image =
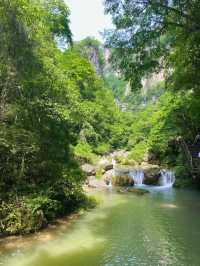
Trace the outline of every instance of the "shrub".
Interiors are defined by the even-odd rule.
[[[75,156],[81,161],[91,163],[96,159],[96,155],[94,154],[90,145],[86,142],[80,141],[82,142],[80,142],[75,146],[74,151]]]
[[[129,157],[129,159],[141,162],[143,160],[144,156],[145,153],[147,149],[147,145],[145,141],[141,141],[143,142],[140,142],[134,146],[134,147],[131,151]]]
[[[21,200],[18,200],[14,203],[8,203],[2,202],[0,206],[0,215],[1,219],[0,228],[0,234],[24,234],[36,231],[40,229],[46,225],[47,223],[46,219],[42,210],[38,210],[40,209],[34,211],[23,199],[19,199]]]
[[[103,144],[99,144],[95,149],[95,152],[100,155],[103,155],[109,152],[110,150],[110,145],[107,143],[101,143]]]

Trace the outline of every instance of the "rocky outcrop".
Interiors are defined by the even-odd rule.
[[[144,184],[149,185],[158,185],[160,176],[160,170],[161,170],[159,166],[157,165],[150,164],[146,162],[143,162],[140,166],[142,170],[143,168],[144,174]]]
[[[94,166],[90,164],[85,164],[81,166],[82,171],[88,176],[92,176],[96,174],[96,170]]]
[[[131,172],[137,171],[139,170],[144,172],[144,178],[143,183],[147,185],[157,185],[159,184],[160,174],[160,167],[157,165],[150,164],[146,162],[141,163],[143,164],[132,166],[120,166],[122,167],[117,166],[115,169],[115,171],[114,175],[117,181],[116,183],[119,185],[121,184],[124,185],[126,184],[133,185],[134,182],[132,177],[129,176]]]
[[[107,186],[108,185],[110,184],[115,185],[114,183],[115,177],[115,170],[113,169],[109,170],[108,171],[104,173],[103,178],[103,179]]]
[[[102,189],[106,187],[107,187],[107,185],[105,181],[101,179],[101,180],[95,178],[97,177],[93,176],[90,176],[89,178],[88,176],[87,186],[90,188],[98,188]]]
[[[106,180],[112,180],[115,175],[115,171],[116,170],[112,169],[107,171],[103,174],[103,179]]]
[[[116,168],[115,166],[115,176],[117,176],[128,175],[130,171],[132,168],[131,168],[127,166],[120,166],[122,167],[117,166]]]
[[[88,56],[90,63],[94,66],[95,72],[96,70],[97,75],[102,76],[103,74],[103,70],[100,64],[100,62],[97,49],[96,47],[89,46],[87,47],[88,51]]]
[[[134,182],[132,178],[127,174],[128,175],[123,175],[115,176],[113,180],[113,185],[118,186],[126,187],[133,186],[134,186]]]
[[[132,187],[130,189],[130,187],[128,188],[121,188],[116,191],[119,193],[123,193],[121,194],[128,193],[133,193],[137,195],[143,195],[149,193],[149,191],[145,189],[140,188],[136,188]]]
[[[112,169],[113,169],[114,166],[112,160],[109,158],[104,157],[97,163],[97,167],[102,169],[106,171],[108,171]]]
[[[131,171],[127,168],[114,168],[116,169],[111,169],[105,172],[103,176],[103,180],[107,183],[110,183],[108,182],[112,181],[112,184],[116,186],[133,186],[134,184],[133,177],[132,179],[129,175],[129,171]]]
[[[145,189],[139,188],[128,188],[127,191],[131,193],[133,193],[139,195],[143,195],[149,193],[149,191]]]
[[[120,158],[124,158],[128,160],[128,152],[121,150],[123,151],[117,151],[107,156],[102,157],[94,166],[90,164],[85,164],[81,167],[88,177],[96,176],[96,178],[103,181],[105,185],[109,185],[112,181],[112,184],[116,186],[129,187],[134,186],[134,179],[136,184],[139,184],[139,182],[143,182],[143,184],[150,185],[159,185],[161,174],[161,168],[157,165],[149,163],[145,161],[140,164],[134,161],[133,164],[121,165],[117,162]],[[143,172],[144,176],[141,177],[138,172]],[[94,180],[92,183],[92,186],[95,181],[95,178],[91,178]]]
[[[159,182],[160,174],[156,174],[158,175],[146,176],[145,177],[143,183],[146,185],[159,185]]]

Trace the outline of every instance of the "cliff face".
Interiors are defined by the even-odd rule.
[[[81,55],[87,59],[89,60],[89,62],[93,65],[95,72],[96,70],[97,75],[102,76],[104,75],[104,69],[106,61],[104,53],[104,48],[102,43],[92,37],[88,37],[76,43],[75,42],[73,47],[75,51],[76,51]]]
[[[90,62],[93,66],[97,74],[97,75],[102,76],[103,76],[104,70],[104,66],[103,66],[100,58],[99,57],[99,52],[97,48],[92,46],[87,46],[86,49],[87,56]]]
[[[152,75],[147,78],[144,78],[142,81],[142,86],[143,84],[142,91],[144,94],[147,93],[148,89],[155,85],[164,80],[164,74],[161,70],[161,72],[152,74]]]
[[[117,77],[117,73],[114,72],[112,67],[109,61],[110,56],[110,52],[109,49],[105,48],[101,45],[97,46],[94,45],[94,46],[90,44],[85,46],[82,52],[84,56],[86,56],[89,60],[90,62],[93,66],[97,74],[98,75],[102,77],[108,75],[112,73],[116,75]]]

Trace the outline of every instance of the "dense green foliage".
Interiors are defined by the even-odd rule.
[[[133,88],[141,87],[141,80],[145,75],[153,73],[164,68],[166,71],[167,80],[174,89],[184,89],[199,88],[199,58],[200,44],[199,33],[200,29],[199,24],[200,4],[198,0],[190,1],[179,1],[175,0],[171,1],[131,0],[105,0],[106,11],[112,15],[115,30],[108,32],[107,41],[110,46],[115,48],[113,51],[113,59],[115,67],[120,68],[121,71],[131,83]]]
[[[130,158],[141,162],[147,152],[152,154],[152,160],[164,165],[168,165],[176,170],[177,176],[184,176],[187,184],[188,168],[183,155],[176,144],[177,137],[181,136],[192,142],[199,127],[200,116],[199,107],[199,71],[200,45],[198,20],[199,12],[199,1],[132,1],[106,0],[106,11],[112,14],[116,30],[109,35],[109,44],[112,48],[112,58],[117,72],[110,69],[110,64],[105,60],[104,47],[96,40],[91,38],[72,44],[72,36],[69,26],[69,10],[63,0],[36,0],[32,1],[22,0],[2,0],[0,4],[0,171],[0,234],[13,234],[33,232],[43,227],[56,218],[85,205],[91,204],[82,191],[82,185],[86,177],[80,169],[80,163],[95,162],[98,157],[117,149],[130,149]],[[136,90],[141,84],[142,79],[152,73],[162,71],[165,77],[165,82],[158,82],[140,91]],[[126,107],[123,113],[116,103],[116,99]],[[131,88],[135,88],[132,93],[126,93],[130,81]],[[127,81],[122,80],[123,74]],[[186,38],[189,31],[190,37]]]
[[[74,44],[71,50],[65,52],[65,62],[69,67],[70,75],[74,77],[80,89],[82,101],[78,108],[82,108],[82,115],[83,123],[79,125],[79,139],[78,143],[74,148],[75,155],[82,161],[93,162],[97,159],[97,155],[105,154],[117,148],[121,148],[126,146],[128,139],[129,129],[132,122],[132,115],[129,113],[123,113],[116,105],[114,99],[116,95],[112,87],[116,84],[116,90],[124,90],[125,82],[121,81],[112,73],[104,73],[104,69],[106,68],[106,64],[104,60],[103,48],[100,42],[92,38],[87,38]],[[99,66],[103,75],[102,77],[97,77]],[[79,73],[79,76],[76,76],[75,73]],[[89,68],[85,68],[87,63]],[[95,57],[94,61],[90,58]]]
[[[188,142],[192,143],[199,129],[200,113],[197,107],[200,99],[199,91],[200,85],[199,67],[200,57],[200,32],[199,21],[200,3],[198,0],[190,1],[159,1],[105,0],[106,13],[111,13],[115,29],[107,32],[107,45],[112,48],[112,58],[113,66],[121,72],[130,83],[133,91],[129,98],[130,106],[135,113],[135,122],[132,126],[132,134],[129,139],[129,149],[132,149],[131,157],[141,161],[145,153],[149,151],[157,162],[175,167],[177,176],[192,175],[188,171],[188,167],[184,157],[176,142],[177,137],[181,136]],[[143,91],[138,91],[142,86],[142,80],[151,78],[156,73],[164,73],[163,78],[164,82],[161,90],[148,88],[144,96]]]
[[[45,221],[49,221],[51,216],[57,216],[65,212],[66,208],[70,210],[78,206],[84,196],[81,189],[81,181],[83,177],[71,154],[69,146],[76,140],[73,130],[77,115],[80,111],[76,104],[80,97],[72,80],[66,75],[61,63],[63,56],[56,46],[57,39],[61,37],[71,43],[71,33],[66,23],[69,12],[63,1],[30,1],[17,0],[15,1],[0,1],[1,35],[0,55],[1,59],[0,68],[0,99],[1,103],[0,120],[1,125],[0,132],[0,161],[1,169],[0,174],[1,222],[0,232],[15,233],[33,230],[42,226]],[[30,222],[30,227],[25,225]],[[37,222],[38,218],[42,222]],[[33,220],[29,219],[32,215]],[[39,218],[37,215],[39,210]]]
[[[105,82],[107,86],[107,87],[111,89],[116,100],[117,99],[123,101],[125,101],[125,89],[127,84],[123,79],[119,78],[118,79],[114,73],[108,73],[105,78]]]
[[[33,1],[19,0],[9,1],[0,2],[0,31],[1,35],[0,44],[0,170],[0,233],[12,234],[32,232],[44,226],[50,221],[57,217],[70,212],[88,202],[82,190],[82,185],[85,178],[79,167],[77,157],[80,161],[91,160],[98,154],[104,153],[119,145],[124,145],[127,141],[127,137],[123,138],[125,128],[119,127],[124,115],[116,108],[111,92],[105,88],[104,82],[96,74],[92,66],[86,57],[80,54],[75,47],[71,48],[71,33],[69,27],[69,11],[62,0],[53,0]],[[57,46],[68,44],[68,48],[63,52]]]
[[[104,53],[104,49],[103,45],[99,41],[94,38],[90,37],[88,37],[79,42],[75,42],[73,45],[73,50],[75,51],[85,58],[90,61],[90,62],[93,66],[99,76],[103,77],[104,73],[105,62]]]
[[[171,92],[165,92],[156,103],[150,103],[139,111],[135,113],[135,122],[132,124],[130,137],[129,138],[128,147],[131,152],[129,158],[138,161],[142,161],[146,154],[150,154],[150,161],[161,164],[161,165],[175,169],[178,184],[180,183],[179,179],[182,179],[182,185],[188,185],[188,180],[191,180],[191,175],[188,163],[182,152],[182,150],[177,143],[177,137],[181,136],[186,140],[193,143],[199,124],[200,115],[198,108],[200,99],[199,95],[190,92],[184,93],[180,92],[175,94]]]

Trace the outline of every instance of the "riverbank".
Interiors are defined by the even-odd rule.
[[[48,227],[34,233],[31,233],[27,235],[22,235],[4,236],[0,238],[0,255],[6,252],[11,252],[14,250],[16,250],[24,248],[28,248],[34,244],[38,244],[47,242],[53,240],[56,236],[58,232],[60,233],[64,232],[72,226],[72,224],[84,214],[84,210],[80,210],[72,214],[56,220],[50,224],[49,223]]]
[[[47,227],[50,224],[57,220],[56,219],[70,215],[82,209],[86,209],[94,207],[96,203],[95,203],[93,199],[87,197],[83,190],[82,186],[72,183],[73,184],[66,183],[62,183],[49,189],[43,190],[42,189],[37,193],[33,191],[32,193],[19,195],[16,197],[11,197],[7,199],[2,200],[0,204],[0,215],[1,219],[0,224],[0,236],[19,235],[24,235],[36,232]]]

